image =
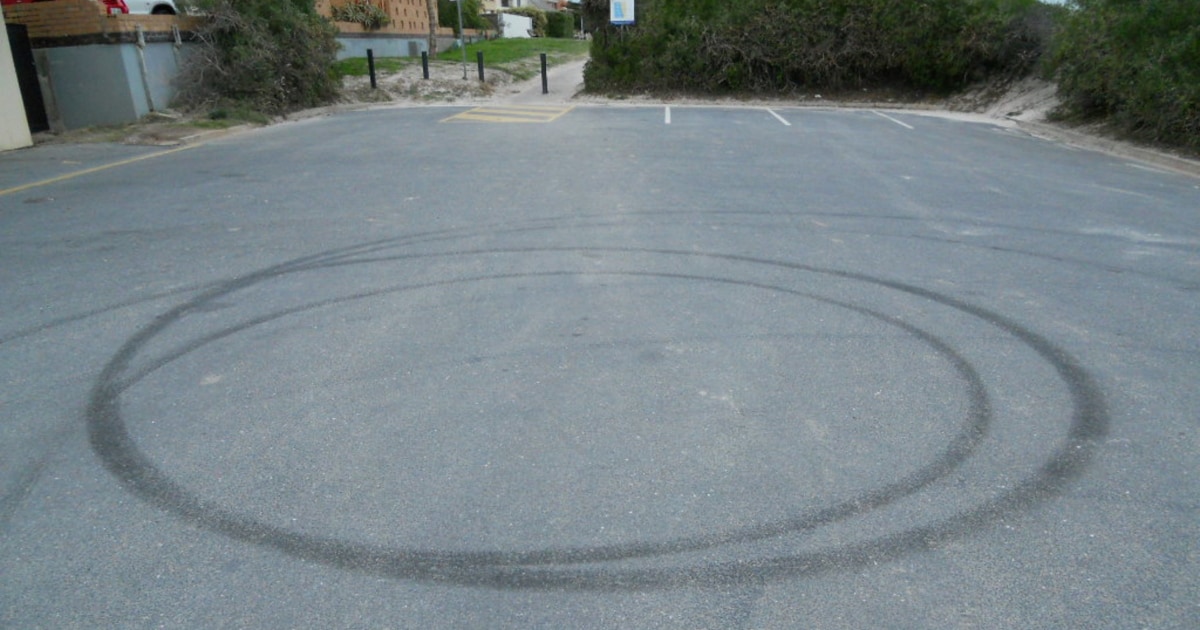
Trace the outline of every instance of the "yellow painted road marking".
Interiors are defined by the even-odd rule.
[[[440,122],[485,122],[508,123],[550,123],[572,110],[574,106],[513,105],[515,106],[482,106],[448,117]]]
[[[119,161],[68,173],[54,177],[4,189],[0,189],[0,196],[18,192],[59,182],[81,176],[162,156],[186,150],[200,145],[199,143],[186,145],[171,149],[150,153]]]

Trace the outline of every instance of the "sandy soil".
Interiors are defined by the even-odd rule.
[[[514,83],[513,73],[487,67],[484,82],[479,81],[477,65],[471,59],[467,64],[447,62],[430,62],[430,79],[424,80],[422,66],[418,62],[394,73],[378,73],[377,78],[377,89],[372,89],[368,77],[346,77],[343,81],[343,92],[341,103],[345,105],[392,103],[411,105],[440,105],[490,102]],[[525,64],[514,69],[525,69]]]

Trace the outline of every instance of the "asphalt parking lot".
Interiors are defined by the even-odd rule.
[[[527,628],[1200,627],[1200,483],[1196,478],[1200,408],[1200,179],[1035,138],[1010,127],[903,112],[814,108],[512,105],[380,109],[305,120],[174,149],[62,144],[0,154],[0,568],[0,624],[9,627],[497,627]]]

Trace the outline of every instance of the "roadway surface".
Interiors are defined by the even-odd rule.
[[[0,626],[17,628],[192,627],[534,628],[1200,627],[1200,439],[1200,180],[1033,138],[1005,127],[896,112],[764,108],[509,107],[380,109],[286,124],[168,152],[147,147],[47,146],[0,155]]]

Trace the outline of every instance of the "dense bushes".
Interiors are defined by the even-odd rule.
[[[331,68],[339,46],[333,24],[316,13],[314,0],[201,0],[188,4],[206,13],[209,19],[197,34],[202,44],[187,57],[180,83],[180,101],[195,106],[223,101],[232,101],[268,114],[278,114],[328,103],[337,96],[340,83]]]
[[[1129,132],[1149,140],[1169,142],[1200,150],[1200,8],[1195,0],[1077,0],[1077,6],[1066,16],[1051,61],[1057,71],[1066,113],[1083,117],[1106,117]]]
[[[546,36],[553,38],[570,38],[574,36],[574,14],[562,11],[546,12],[547,23],[546,30]]]
[[[462,20],[463,28],[485,30],[493,28],[490,22],[482,16],[480,0],[462,0]],[[453,28],[458,35],[459,17],[459,8],[450,0],[438,0],[438,12],[439,26]]]
[[[801,89],[831,89],[888,86],[940,91],[955,90],[981,78],[1022,76],[1043,60],[1057,78],[1066,116],[1108,118],[1136,136],[1200,149],[1200,7],[1195,0],[1074,0],[1067,8],[1024,0],[639,0],[636,26],[615,27],[608,24],[608,0],[583,0],[584,21],[593,27],[592,60],[584,74],[588,89],[598,91],[786,92]]]
[[[607,0],[585,0],[586,22],[605,25],[594,32],[592,59],[586,78],[589,89],[675,89],[712,92],[740,91],[775,92],[803,88],[844,88],[883,84],[946,91],[993,73],[1025,71],[1036,59],[1051,29],[1036,18],[1046,8],[1034,0],[758,0],[642,0],[637,4],[637,25],[623,29],[607,25]]]

